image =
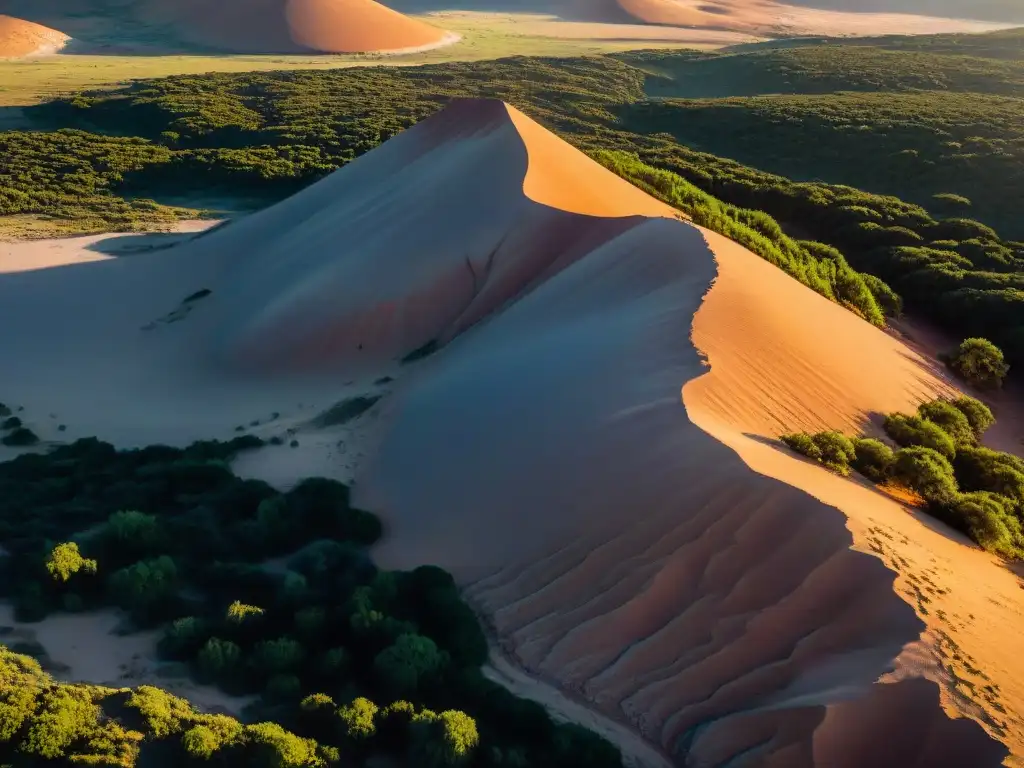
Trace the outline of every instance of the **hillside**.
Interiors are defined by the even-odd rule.
[[[506,104],[491,99],[457,101],[279,204],[168,249],[42,270],[12,271],[0,283],[2,315],[32,332],[0,335],[0,356],[20,360],[4,387],[28,413],[59,413],[74,434],[99,434],[123,447],[227,433],[257,413],[278,412],[256,435],[291,427],[296,446],[266,447],[239,460],[235,470],[288,487],[313,467],[352,485],[352,504],[380,515],[388,534],[373,552],[380,567],[404,569],[431,562],[450,570],[518,662],[640,731],[678,759],[723,767],[742,755],[763,765],[905,766],[911,758],[931,766],[998,765],[1005,750],[971,720],[946,717],[931,672],[898,660],[904,647],[921,637],[926,623],[893,589],[894,574],[879,559],[855,550],[845,515],[803,490],[806,473],[823,474],[775,448],[749,459],[751,436],[783,428],[865,426],[864,413],[904,408],[949,389],[920,356],[752,254],[684,220],[675,210],[637,190]],[[364,418],[330,418],[345,396],[372,400]],[[1016,745],[1018,724],[964,710]],[[826,339],[844,339],[857,351],[848,357]],[[876,514],[885,514],[884,498],[868,490]],[[1020,693],[1006,681],[1004,694],[1012,707]]]

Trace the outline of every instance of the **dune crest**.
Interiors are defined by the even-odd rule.
[[[62,32],[25,20],[6,15],[0,14],[0,58],[19,58],[57,52],[71,39]]]
[[[877,494],[798,460],[768,441],[784,428],[861,425],[873,410],[910,406],[945,387],[911,352],[741,248],[687,223],[502,102],[464,99],[280,204],[165,252],[0,276],[0,327],[33,329],[32,334],[0,332],[0,358],[20,361],[5,381],[5,396],[124,444],[210,436],[211,424],[229,431],[250,403],[307,429],[308,461],[292,463],[293,479],[326,465],[351,431],[313,432],[292,402],[331,405],[345,380],[375,381],[384,371],[396,379],[373,411],[373,432],[359,446],[365,456],[350,472],[335,461],[336,477],[354,481],[353,499],[383,517],[389,534],[373,554],[387,568],[435,563],[454,572],[508,653],[526,669],[633,727],[683,765],[861,768],[996,766],[1007,750],[971,720],[946,717],[929,670],[902,661],[927,626],[894,586],[896,575],[880,558],[854,549],[844,505],[876,507]],[[429,343],[434,353],[409,366],[398,361]],[[204,297],[182,313],[182,300],[202,289]],[[847,360],[839,341],[865,346]],[[267,461],[289,461],[268,448]]]

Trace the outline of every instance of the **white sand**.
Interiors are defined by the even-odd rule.
[[[452,570],[522,668],[596,707],[603,717],[631,725],[665,752],[686,751],[693,766],[997,766],[1004,751],[975,721],[1023,754],[1020,721],[992,722],[990,711],[957,695],[937,664],[946,631],[1014,705],[1024,690],[1016,643],[1023,598],[1005,588],[1013,577],[986,555],[872,490],[799,461],[769,442],[781,429],[825,425],[857,429],[871,412],[909,406],[947,386],[912,352],[734,244],[694,227],[500,102],[468,101],[456,104],[277,206],[173,249],[0,275],[0,359],[19,362],[5,371],[3,398],[123,445],[230,436],[232,425],[277,410],[280,419],[256,431],[298,428],[299,448],[272,448],[244,459],[246,470],[285,484],[306,473],[355,478],[355,500],[383,516],[390,533],[376,554],[387,567],[434,562]],[[950,579],[946,617],[993,596],[982,631],[942,623],[909,586],[939,579],[927,569],[971,572],[961,588]],[[316,413],[345,396],[367,391],[384,373],[396,377],[385,398],[355,423],[319,434],[305,424]],[[435,338],[443,349],[413,365],[398,365],[397,358]],[[177,322],[144,327],[181,311],[183,297],[204,288],[212,291]]]

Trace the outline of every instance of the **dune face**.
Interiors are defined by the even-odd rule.
[[[445,32],[421,21],[409,18],[373,0],[224,0],[214,3],[203,0],[178,0],[167,2],[152,0],[144,13],[151,19],[170,24],[188,41],[218,50],[237,53],[344,53],[377,52],[427,48],[443,44],[448,37]]]
[[[1021,20],[1022,9],[996,4],[975,14],[973,2],[969,7],[955,1],[933,3],[917,0],[894,3],[882,0],[867,3],[838,0],[566,0],[561,12],[580,18],[617,23],[630,21],[658,25],[707,28],[768,35],[787,34],[867,35],[872,34],[919,34],[949,32],[978,32],[1003,26]]]
[[[69,38],[63,33],[26,20],[0,14],[0,58],[19,58],[46,53],[53,53],[63,47]]]
[[[192,425],[237,424],[240,402],[268,408],[296,391],[329,403],[346,377],[397,376],[393,391],[376,406],[375,432],[355,473],[354,499],[383,517],[389,533],[374,555],[387,568],[434,563],[453,571],[512,659],[634,728],[684,765],[851,768],[996,766],[1007,752],[971,719],[950,719],[940,705],[939,688],[899,661],[926,626],[894,588],[894,575],[879,558],[855,550],[844,507],[879,495],[790,456],[768,441],[784,428],[860,426],[873,411],[906,408],[946,387],[912,352],[744,250],[689,223],[603,169],[506,104],[471,100],[454,104],[279,205],[167,251],[0,278],[0,327],[34,328],[33,334],[0,333],[0,359],[20,361],[5,379],[6,397],[77,423],[92,419],[100,436],[130,444]],[[152,330],[152,320],[198,289],[211,291],[184,319]],[[440,349],[417,363],[399,367],[396,360],[431,341]]]

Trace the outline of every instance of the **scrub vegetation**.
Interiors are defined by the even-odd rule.
[[[874,483],[899,485],[918,495],[929,513],[968,535],[983,548],[1016,560],[1024,557],[1024,460],[1012,454],[991,450],[980,445],[981,436],[996,422],[991,412],[982,402],[969,397],[961,397],[953,400],[936,400],[922,404],[916,414],[892,413],[885,418],[884,430],[891,443],[869,438],[849,438],[838,432],[785,434],[781,439],[788,447],[845,477],[856,471]]]
[[[186,667],[194,678],[232,694],[258,697],[243,719],[198,713],[188,702],[153,687],[118,689],[56,683],[34,661],[0,647],[0,765],[27,766],[77,763],[129,766],[154,764],[287,766],[378,765],[385,759],[412,766],[570,766],[620,767],[619,750],[581,727],[555,724],[541,705],[519,699],[481,674],[489,649],[480,625],[447,573],[429,565],[407,572],[378,570],[370,559],[370,547],[383,535],[378,518],[350,506],[347,486],[327,479],[309,478],[283,494],[261,481],[237,478],[228,463],[240,452],[259,448],[260,439],[243,435],[228,442],[205,441],[180,449],[157,445],[123,452],[95,439],[85,439],[0,464],[0,537],[8,554],[0,559],[0,588],[22,621],[44,620],[48,614],[115,607],[133,629],[159,628],[159,656]]]

